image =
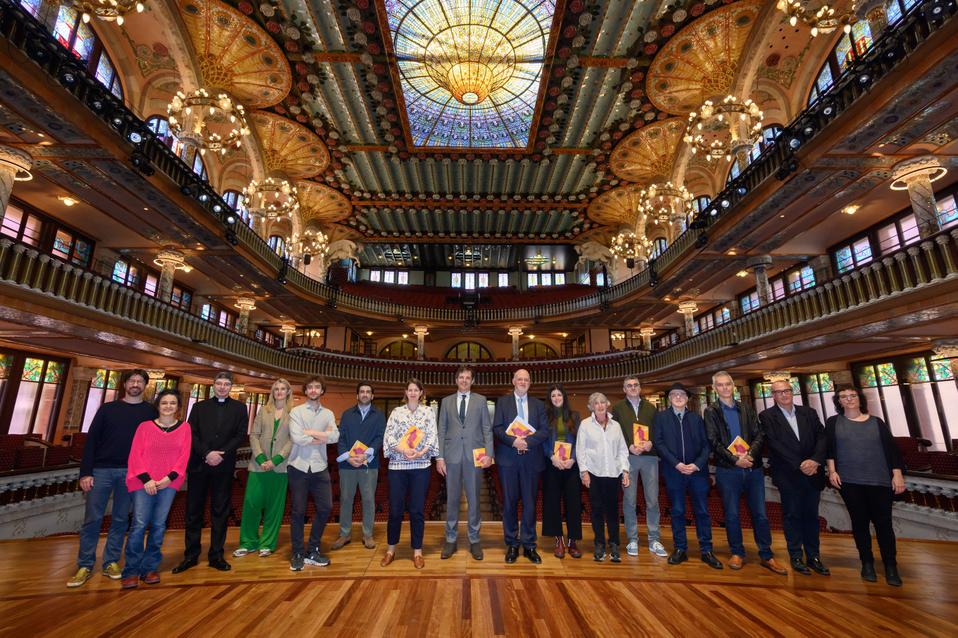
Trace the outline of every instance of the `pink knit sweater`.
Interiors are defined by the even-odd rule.
[[[191,446],[191,428],[188,422],[184,422],[172,432],[165,432],[152,421],[145,421],[139,425],[134,437],[129,457],[126,484],[130,493],[144,488],[139,475],[146,473],[154,480],[158,481],[171,472],[176,472],[177,476],[169,487],[177,490],[184,483]]]

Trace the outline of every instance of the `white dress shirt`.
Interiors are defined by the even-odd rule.
[[[798,440],[800,441],[799,429],[797,421],[797,415],[793,404],[792,410],[790,413],[780,406],[778,407],[789,424],[795,435]]]
[[[595,476],[614,478],[629,470],[628,448],[620,426],[615,420],[609,417],[604,430],[593,415],[580,423],[576,438],[576,457],[580,473],[588,472]]]
[[[336,444],[339,439],[339,432],[332,411],[319,405],[314,408],[307,402],[294,407],[290,412],[289,425],[290,437],[294,444],[287,464],[303,472],[321,472],[328,468],[327,449],[327,444]],[[311,430],[328,432],[328,438],[326,443],[314,443],[314,438],[304,433],[306,429]]]

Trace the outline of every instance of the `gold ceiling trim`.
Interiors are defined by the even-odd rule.
[[[328,165],[330,161],[328,150],[319,137],[304,127],[284,117],[263,111],[257,111],[250,116],[250,120],[258,136],[262,152],[265,170],[269,174],[280,172],[292,179],[306,179],[321,173]]]
[[[686,125],[684,118],[676,117],[646,126],[631,134],[618,143],[610,157],[609,164],[612,171],[619,178],[627,181],[645,184],[654,181],[666,181],[670,180],[677,149],[685,131]]]
[[[285,98],[292,87],[292,73],[287,59],[275,41],[258,25],[235,9],[217,0],[181,0],[178,4],[181,15],[192,42],[202,85],[224,90],[249,109],[272,106]]]
[[[762,0],[742,0],[711,12],[684,28],[664,45],[654,59],[647,75],[646,87],[648,98],[656,108],[674,115],[685,115],[696,109],[707,99],[727,95],[732,88],[741,56],[762,5]]]
[[[352,206],[348,198],[334,189],[319,183],[310,181],[300,181],[295,184],[299,194],[301,216],[304,223],[315,222],[324,225],[342,221],[348,218],[352,211]]]
[[[619,186],[600,195],[591,202],[588,209],[588,217],[595,223],[615,228],[622,226],[634,227],[642,197],[643,188],[639,185],[631,184],[624,186]]]

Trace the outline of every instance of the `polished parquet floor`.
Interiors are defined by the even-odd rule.
[[[183,530],[171,530],[167,536],[161,584],[125,591],[98,573],[84,587],[69,591],[64,584],[75,570],[76,536],[0,542],[0,636],[127,636],[172,638],[178,636],[296,636],[568,636],[623,637],[642,636],[958,636],[958,543],[899,541],[899,560],[905,584],[901,589],[861,582],[852,538],[845,535],[823,535],[823,557],[833,576],[774,575],[751,561],[740,572],[711,570],[694,556],[689,562],[674,568],[642,549],[639,558],[623,556],[623,564],[595,563],[590,557],[557,559],[543,550],[543,565],[535,566],[521,556],[515,565],[505,565],[500,523],[483,524],[485,560],[477,563],[467,555],[463,530],[458,554],[443,562],[438,556],[443,536],[442,523],[426,523],[426,568],[418,572],[412,565],[406,527],[396,561],[386,569],[378,566],[385,549],[385,525],[376,524],[377,549],[365,550],[354,527],[355,542],[334,553],[328,568],[308,567],[298,574],[288,570],[288,531],[282,530],[280,551],[272,557],[229,558],[234,570],[220,574],[204,564],[175,577],[168,570],[182,558]],[[716,553],[724,560],[728,554],[723,530],[716,530]],[[777,556],[785,557],[782,534],[775,535]],[[226,548],[235,549],[238,530],[231,529]],[[332,542],[339,526],[329,525],[324,541]]]

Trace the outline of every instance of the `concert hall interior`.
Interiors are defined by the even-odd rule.
[[[958,629],[958,8],[953,0],[90,0],[0,0],[0,616],[2,635],[240,635],[261,629],[389,635],[746,635],[891,633],[954,636]],[[112,575],[84,559],[82,526],[106,562],[112,503],[133,535],[144,493],[169,506],[161,567],[130,576],[130,545]],[[394,558],[387,526],[399,479],[422,470],[423,557],[410,550],[406,522]],[[137,446],[167,445],[189,420],[189,463],[160,481],[133,469]],[[367,420],[360,385],[389,424],[371,453],[342,461],[332,431]],[[111,405],[146,411],[163,392],[176,398],[169,428],[162,405],[132,425],[120,465],[105,462]],[[277,500],[278,541],[248,547],[240,527],[254,494]],[[204,514],[210,566],[191,549],[189,492],[209,482],[214,512]],[[321,542],[296,569],[296,494],[309,491],[306,525],[329,517]],[[374,507],[354,496],[352,543],[336,549],[345,476],[359,473]],[[221,455],[200,430],[225,427],[224,404],[244,413],[242,440]],[[389,448],[393,423],[420,424],[422,460]],[[557,482],[581,519],[581,559],[563,537]],[[588,441],[569,463],[588,461],[592,475],[556,462],[562,437]],[[455,403],[465,364],[480,406]],[[604,489],[615,503],[604,551],[591,524],[603,530]],[[528,437],[504,428],[536,413],[544,426]],[[94,497],[106,474],[128,461],[115,492]],[[884,563],[861,554],[871,518]],[[516,517],[534,509],[532,541],[523,523],[520,557]],[[411,528],[420,487],[405,478]],[[427,420],[409,395],[410,378],[420,383]],[[682,566],[674,530],[694,537]],[[715,550],[692,528],[709,518]],[[270,457],[280,429],[294,450]],[[229,493],[228,509],[216,514],[217,484]],[[691,462],[698,429],[707,463]],[[318,436],[316,421],[330,410],[336,422]],[[331,499],[324,510],[313,480],[320,477]],[[276,398],[276,379],[288,379],[289,400]],[[256,423],[269,421],[264,455]],[[310,380],[322,385],[321,399],[306,396]]]

